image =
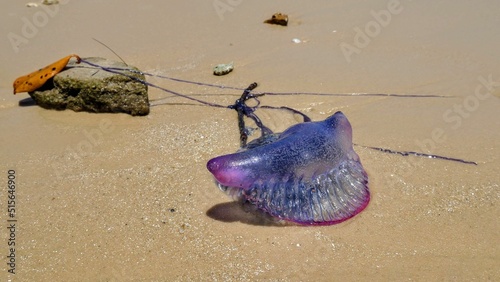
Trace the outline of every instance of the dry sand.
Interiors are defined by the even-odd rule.
[[[399,1],[337,1],[96,1],[65,1],[49,10],[25,7],[24,1],[1,1],[0,125],[2,186],[0,191],[1,226],[1,280],[24,281],[250,281],[257,280],[282,281],[410,280],[469,281],[500,280],[499,174],[500,162],[500,72],[499,1]],[[11,85],[16,77],[30,72],[69,54],[115,58],[111,52],[91,39],[103,40],[132,65],[146,71],[184,79],[242,87],[257,80],[260,91],[346,93],[355,92],[446,95],[454,98],[417,98],[294,96],[261,98],[263,104],[295,107],[318,121],[341,109],[352,122],[355,143],[401,150],[425,151],[479,162],[477,166],[438,160],[396,156],[356,147],[370,178],[372,200],[365,212],[342,224],[324,227],[270,226],[235,205],[217,189],[205,165],[210,158],[235,151],[238,147],[236,116],[232,111],[199,106],[180,98],[170,98],[166,93],[150,88],[153,107],[149,117],[132,117],[121,114],[96,114],[45,110],[36,106],[19,106],[19,101],[29,97],[24,93],[13,96]],[[10,275],[7,271],[7,173],[11,168],[17,172],[16,275]],[[240,93],[150,78],[153,83],[209,101],[231,104]],[[363,30],[368,26],[373,36],[347,60],[339,45],[343,42],[355,46],[356,26]],[[261,111],[260,115],[271,128],[280,131],[297,121],[282,113]],[[291,23],[285,28],[261,23],[275,12],[289,13]],[[235,71],[221,78],[210,73],[216,63],[235,62]],[[392,9],[391,18],[377,27],[372,12]],[[231,5],[229,10],[218,14],[213,3]],[[489,90],[482,86],[479,77],[494,81]],[[20,45],[12,45],[9,38],[16,38]],[[36,29],[26,29],[29,21]],[[297,37],[302,43],[291,43]]]

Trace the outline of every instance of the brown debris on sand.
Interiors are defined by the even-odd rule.
[[[287,26],[288,22],[288,15],[281,13],[274,13],[271,18],[265,21],[264,22],[264,23],[280,25],[285,26]]]

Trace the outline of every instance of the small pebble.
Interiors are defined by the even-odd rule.
[[[232,61],[231,63],[227,64],[220,64],[214,67],[213,72],[213,74],[218,76],[225,75],[229,73],[234,69],[234,65]]]
[[[300,39],[296,38],[292,39],[293,44],[294,43],[298,43],[297,44],[302,42]]]

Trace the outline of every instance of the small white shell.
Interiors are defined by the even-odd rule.
[[[213,70],[213,74],[218,76],[225,75],[229,73],[234,69],[234,65],[232,61],[231,63],[227,64],[219,64],[215,66]]]
[[[38,4],[36,3],[30,2],[26,4],[26,7],[38,7]]]
[[[294,43],[301,43],[302,41],[301,40],[297,38],[293,38],[292,41]]]

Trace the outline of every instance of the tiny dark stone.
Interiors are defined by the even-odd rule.
[[[54,76],[50,84],[28,94],[36,101],[39,106],[48,109],[62,110],[69,109],[76,111],[83,111],[99,113],[126,113],[134,116],[139,115],[148,115],[150,110],[147,90],[147,86],[138,81],[126,76],[105,71],[88,65],[83,62],[79,64],[73,63],[68,64],[67,68]],[[133,71],[121,71],[126,74],[144,81],[145,79],[144,75],[138,73],[138,69],[132,66],[128,66],[122,62],[114,61],[102,58],[83,58],[87,61],[108,68],[118,68],[129,69]]]

